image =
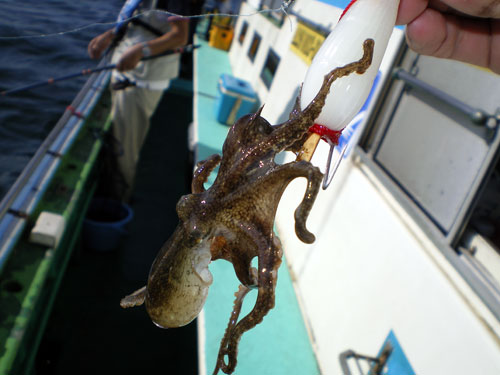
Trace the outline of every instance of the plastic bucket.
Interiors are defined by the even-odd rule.
[[[123,238],[127,233],[126,227],[133,217],[133,210],[126,204],[118,201],[104,198],[94,198],[90,204],[84,221],[83,230],[83,237],[86,248],[99,251],[108,251],[113,250],[119,247]]]

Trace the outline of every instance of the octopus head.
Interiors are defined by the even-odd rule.
[[[183,326],[189,323],[197,317],[204,305],[212,279],[212,275],[207,267],[211,260],[210,241],[205,237],[201,236],[199,232],[188,232],[181,224],[166,244],[153,264],[148,281],[145,299],[147,311],[155,324],[163,328],[171,328]]]

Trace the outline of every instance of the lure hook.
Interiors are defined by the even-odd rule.
[[[329,187],[338,168],[342,160],[344,155],[347,148],[347,142],[343,147],[338,158],[335,163],[332,170],[330,171],[331,164],[333,156],[333,152],[336,144],[329,140],[327,141],[330,146],[326,167],[325,173],[322,186],[322,189],[325,190]]]

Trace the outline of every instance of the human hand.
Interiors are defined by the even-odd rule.
[[[500,75],[500,3],[495,0],[401,0],[397,20],[397,24],[407,24],[406,37],[408,44],[414,51],[426,55],[457,60],[489,68]]]
[[[101,57],[103,51],[107,49],[111,43],[114,37],[114,34],[112,30],[109,30],[97,36],[91,40],[88,46],[88,52],[89,56],[93,59],[97,59]]]
[[[140,61],[143,56],[142,49],[142,44],[136,44],[125,51],[119,60],[116,65],[116,69],[119,71],[126,71],[135,68]]]

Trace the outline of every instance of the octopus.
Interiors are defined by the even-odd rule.
[[[374,42],[369,38],[363,45],[363,55],[360,60],[335,69],[325,76],[322,86],[313,101],[302,111],[299,106],[300,93],[287,122],[274,126],[261,116],[262,106],[256,113],[243,116],[230,128],[222,150],[222,156],[214,154],[196,166],[192,181],[192,193],[181,197],[176,207],[179,220],[177,228],[160,250],[152,265],[146,286],[122,299],[121,307],[130,307],[145,304],[149,316],[156,325],[163,328],[179,327],[187,324],[197,317],[205,302],[213,278],[208,268],[210,262],[221,259],[231,262],[240,283],[229,322],[221,342],[214,374],[221,370],[228,375],[234,372],[237,362],[238,344],[243,334],[260,323],[274,306],[278,270],[282,261],[283,252],[279,240],[273,230],[276,211],[283,192],[289,183],[296,178],[303,177],[308,179],[304,195],[294,214],[296,235],[303,242],[309,244],[315,241],[315,236],[306,228],[306,222],[319,190],[323,175],[318,168],[307,161],[299,160],[283,164],[275,164],[275,156],[284,150],[298,153],[308,134],[308,130],[321,112],[332,83],[337,79],[352,73],[362,74],[371,64]],[[258,294],[254,307],[246,316],[238,320],[245,294],[255,288]],[[219,169],[215,180],[209,189],[205,189],[205,182],[218,165]],[[257,268],[250,265],[256,256]]]

